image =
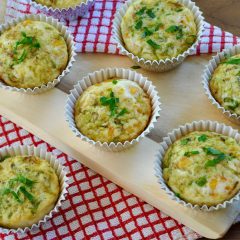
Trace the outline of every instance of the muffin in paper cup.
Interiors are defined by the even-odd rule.
[[[7,90],[15,91],[23,93],[32,94],[37,94],[48,90],[51,89],[57,85],[65,75],[69,73],[74,61],[75,61],[75,44],[73,40],[73,36],[68,32],[66,27],[55,19],[51,17],[48,17],[44,15],[25,15],[25,16],[15,19],[0,26],[0,33],[2,33],[10,28],[15,26],[19,23],[29,20],[38,21],[48,23],[48,24],[53,26],[56,30],[58,30],[64,39],[67,47],[68,54],[68,58],[67,63],[65,69],[61,72],[59,76],[52,81],[49,82],[40,86],[32,88],[26,88],[20,87],[20,88],[8,85],[3,81],[0,81],[0,87]]]
[[[159,150],[156,156],[156,159],[154,163],[155,176],[158,178],[158,182],[160,186],[169,196],[173,200],[189,208],[198,210],[207,211],[212,211],[222,209],[232,204],[240,199],[240,193],[239,189],[234,196],[228,200],[226,200],[219,204],[209,206],[207,205],[193,204],[184,200],[180,198],[181,196],[172,190],[168,185],[165,180],[163,176],[163,160],[168,150],[177,140],[181,139],[181,145],[186,140],[185,136],[189,134],[194,134],[195,132],[199,134],[205,133],[212,134],[219,137],[222,137],[216,134],[224,135],[225,138],[229,137],[234,139],[238,145],[240,141],[240,135],[238,131],[229,126],[224,125],[214,121],[204,120],[200,121],[196,121],[182,125],[178,128],[175,129],[166,136],[160,144]],[[208,183],[202,181],[203,182],[198,182],[199,186],[203,187],[208,187],[208,184],[212,184],[212,180]],[[204,140],[203,136],[206,138],[204,134],[200,136],[202,142]]]
[[[59,191],[59,195],[54,207],[48,214],[44,216],[44,218],[39,221],[31,226],[32,227],[16,228],[12,229],[8,228],[5,228],[0,226],[0,232],[5,233],[3,234],[18,233],[25,233],[34,229],[38,228],[53,216],[53,214],[57,212],[61,205],[64,200],[67,193],[68,183],[68,179],[66,171],[54,155],[42,148],[38,147],[23,145],[22,146],[10,147],[2,148],[0,151],[0,157],[2,158],[20,156],[35,156],[40,158],[49,162],[51,167],[54,169],[58,177],[60,187]]]
[[[214,105],[230,120],[235,123],[240,124],[240,115],[236,114],[225,108],[215,99],[211,91],[210,86],[210,81],[216,68],[220,65],[219,64],[228,58],[238,54],[240,54],[240,45],[236,45],[231,48],[227,49],[226,49],[219,53],[211,59],[206,67],[202,76],[202,82],[205,92],[205,93],[208,97],[208,98],[212,103]]]
[[[75,6],[67,8],[57,8],[49,7],[45,5],[39,3],[33,0],[29,0],[29,2],[32,6],[41,11],[45,14],[51,16],[60,20],[67,20],[71,21],[76,19],[79,17],[83,17],[89,10],[94,4],[95,0],[85,0],[83,1],[79,4]]]
[[[195,3],[189,0],[179,0],[179,2],[189,9],[193,14],[197,29],[197,33],[196,40],[187,50],[175,57],[158,60],[148,60],[142,57],[138,57],[126,49],[121,32],[121,23],[124,16],[127,10],[134,1],[135,0],[128,0],[122,7],[115,15],[113,22],[113,37],[121,54],[128,56],[134,63],[147,70],[157,72],[164,72],[172,69],[176,67],[183,62],[186,57],[195,51],[197,46],[199,42],[204,29],[204,19],[200,10],[195,4]]]
[[[129,147],[140,141],[143,138],[153,129],[159,115],[160,109],[160,99],[156,90],[151,81],[137,72],[126,69],[120,68],[109,68],[103,69],[91,73],[78,82],[71,91],[67,99],[65,110],[65,116],[69,126],[76,136],[80,137],[83,140],[103,150],[110,151],[120,151]],[[129,82],[133,81],[132,85],[137,83],[139,88],[144,91],[144,94],[149,97],[149,102],[151,106],[149,118],[148,122],[143,130],[138,136],[134,138],[130,141],[114,142],[107,142],[95,141],[86,136],[79,131],[76,125],[75,118],[75,105],[78,99],[83,93],[86,89],[95,84],[99,83],[112,78],[121,79],[125,79],[130,80]]]

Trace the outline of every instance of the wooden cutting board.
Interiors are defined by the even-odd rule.
[[[105,152],[101,151],[82,141],[73,134],[65,121],[64,114],[64,108],[67,96],[66,92],[83,76],[92,71],[105,67],[129,67],[133,65],[131,61],[125,57],[115,56],[100,54],[79,54],[73,68],[71,73],[65,77],[61,84],[57,88],[45,93],[38,95],[27,95],[6,91],[0,90],[0,114],[4,116],[81,162],[85,165],[157,208],[191,228],[203,236],[210,238],[221,238],[227,231],[240,211],[240,204],[238,203],[226,209],[215,212],[207,213],[189,209],[182,206],[169,199],[165,192],[161,190],[156,178],[154,175],[153,164],[158,147],[158,143],[166,133],[177,127],[181,124],[195,120],[205,119],[216,120],[227,124],[239,129],[239,126],[233,124],[220,113],[208,100],[204,93],[201,83],[201,74],[204,66],[207,62],[209,56],[202,57],[198,56],[190,57],[186,60],[182,66],[168,73],[151,73],[140,69],[136,71],[143,73],[156,85],[160,95],[162,104],[162,112],[155,129],[150,135],[139,144],[134,147],[123,152],[115,153]]]

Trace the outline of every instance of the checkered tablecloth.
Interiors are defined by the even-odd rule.
[[[74,21],[64,21],[64,23],[68,28],[70,32],[74,35],[74,39],[76,43],[77,51],[80,52],[98,52],[118,54],[119,53],[113,40],[111,32],[112,21],[114,17],[114,14],[116,11],[122,4],[125,0],[95,0],[95,3],[92,9],[85,16]],[[240,42],[238,38],[234,36],[230,33],[222,31],[221,29],[210,24],[206,23],[205,28],[202,39],[198,47],[196,52],[192,54],[209,53],[217,52],[221,50],[232,46]],[[27,14],[33,13],[34,14],[39,13],[36,9],[27,4],[27,0],[8,0],[7,8],[6,19],[7,20]]]
[[[67,240],[74,239],[134,239],[191,240],[199,238],[200,236],[185,226],[129,193],[109,181],[63,153],[6,119],[0,116],[0,148],[11,145],[26,144],[31,144],[45,148],[57,155],[59,160],[65,165],[69,173],[70,181],[69,193],[59,212],[50,220],[38,229],[33,232],[20,235],[14,234],[6,235],[0,234],[0,239],[6,240],[15,239],[34,239],[38,240],[45,239],[63,239]],[[93,9],[84,17],[71,22],[65,21],[64,23],[68,26],[69,30],[74,36],[78,52],[100,52],[118,54],[118,52],[112,38],[111,31],[111,22],[116,9],[120,7],[124,0],[96,0]],[[233,45],[239,42],[238,38],[229,33],[224,32],[219,28],[206,23],[203,37],[200,44],[197,49],[196,54],[216,52]],[[27,4],[27,0],[8,0],[6,16],[7,21],[24,14],[35,13],[38,11]]]
[[[10,121],[0,116],[0,149],[6,146],[29,145],[40,146],[55,154],[61,163],[66,167],[70,180],[69,193],[58,213],[54,214],[53,218],[31,233],[5,235],[0,233],[0,240],[25,239],[45,240],[55,239],[64,240],[97,239],[159,239],[163,240],[178,239],[182,239],[191,240],[199,238],[200,236],[185,226],[129,193],[114,184],[66,155]]]

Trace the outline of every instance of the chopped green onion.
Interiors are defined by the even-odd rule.
[[[160,45],[159,45],[155,42],[153,40],[149,39],[148,41],[147,39],[147,42],[149,45],[155,49],[160,49]]]
[[[153,31],[149,30],[148,28],[144,27],[143,37],[145,37],[149,36],[153,34]]]
[[[205,142],[207,139],[207,135],[203,134],[199,137],[198,136],[198,141],[201,142]]]
[[[137,13],[136,11],[136,15],[141,15],[139,16],[143,15],[146,9],[146,7],[141,8]]]
[[[143,23],[142,20],[140,20],[136,23],[135,28],[136,29],[138,30],[141,29]]]
[[[109,106],[110,112],[111,112],[111,116],[114,116],[116,114],[117,104],[119,102],[119,98],[117,98],[115,97],[113,92],[111,90],[110,97],[108,98],[104,96],[100,98],[100,103],[105,106]]]
[[[190,157],[190,156],[199,154],[199,151],[195,151],[197,150],[193,151],[189,151],[184,153],[184,156]]]
[[[205,184],[206,186],[207,180],[208,179],[204,176],[205,177],[201,177],[194,182],[198,185],[198,186],[203,187]]]
[[[225,155],[223,154],[219,155],[217,158],[210,160],[209,160],[205,163],[205,167],[214,167],[215,166],[219,163],[225,159]]]
[[[155,15],[152,9],[148,9],[146,12],[147,15],[151,18],[155,18]]]
[[[24,186],[20,186],[19,191],[21,191],[28,200],[33,204],[35,203],[35,199],[33,195],[28,192]]]
[[[186,138],[181,140],[181,145],[187,145],[189,141],[190,143],[191,139],[190,138]]]
[[[119,117],[123,115],[128,112],[126,108],[123,108],[117,115],[116,117]]]
[[[203,147],[204,152],[206,152],[206,154],[211,155],[224,155],[224,153],[218,150],[211,147]]]
[[[225,100],[223,101],[227,104],[225,104],[227,108],[232,110],[236,109],[239,105],[238,101],[235,100],[231,98],[227,97],[223,99]]]
[[[231,58],[226,61],[221,63],[226,64],[232,64],[239,65],[240,63],[240,58]]]

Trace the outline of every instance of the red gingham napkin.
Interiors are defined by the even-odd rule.
[[[179,239],[192,240],[199,238],[200,236],[185,226],[129,193],[103,177],[94,172],[38,138],[0,115],[0,148],[7,146],[28,145],[41,146],[56,155],[59,160],[66,168],[70,179],[67,198],[63,203],[59,212],[53,215],[53,218],[48,221],[38,229],[30,233],[5,235],[0,233],[0,240],[25,239],[45,240],[56,239],[69,240],[74,239],[78,240],[83,239],[135,239],[146,239],[175,240]]]
[[[64,21],[64,25],[68,26],[69,30],[74,36],[78,53],[79,52],[98,52],[119,54],[111,34],[112,29],[111,28],[115,12],[122,4],[125,0],[95,0],[95,3],[93,7],[85,16],[74,21]],[[238,38],[230,33],[222,31],[221,29],[206,22],[204,33],[196,52],[194,54],[217,52],[230,47],[240,42]],[[33,13],[34,14],[39,13],[36,9],[27,4],[27,0],[8,0],[7,6],[6,19],[7,20],[27,14]]]

